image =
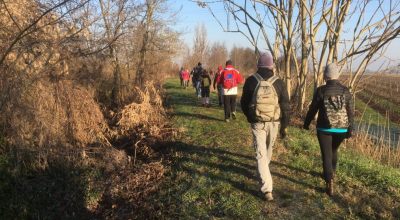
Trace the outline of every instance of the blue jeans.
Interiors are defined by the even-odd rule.
[[[200,87],[200,81],[196,81],[196,92],[198,96],[201,96]]]

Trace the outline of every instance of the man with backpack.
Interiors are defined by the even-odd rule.
[[[217,83],[217,78],[218,80],[219,75],[220,75],[222,70],[222,66],[220,66],[219,65],[218,70],[215,74],[213,85],[214,90],[215,89],[217,88],[218,96],[219,102],[219,106],[222,106],[223,101],[222,90],[221,92],[222,86],[222,84]],[[216,88],[216,83],[217,85],[217,86]]]
[[[197,97],[199,98],[201,97],[200,84],[203,72],[202,64],[199,61],[198,65],[195,70],[193,77],[194,83],[195,81],[196,91]]]
[[[336,64],[332,63],[324,69],[324,78],[327,84],[318,88],[317,88],[308,112],[304,122],[303,128],[309,130],[310,123],[314,118],[317,112],[319,111],[316,128],[317,132],[317,136],[320,146],[323,164],[323,169],[326,186],[326,193],[331,197],[334,193],[334,180],[338,157],[337,154],[337,150],[344,139],[352,137],[352,128],[354,117],[354,103],[349,89],[342,85],[338,79],[339,77],[339,72]]]
[[[236,121],[236,106],[237,88],[237,84],[243,83],[242,82],[242,78],[239,72],[233,68],[233,63],[230,59],[226,63],[226,67],[221,73],[218,77],[217,82],[217,83],[222,85],[222,92],[224,100],[224,104],[225,120],[227,122],[229,122],[230,116],[232,112],[232,119]]]
[[[272,155],[272,150],[278,131],[279,124],[281,124],[280,133],[281,138],[286,138],[286,129],[289,123],[290,105],[286,84],[273,73],[273,60],[269,54],[265,53],[259,59],[257,73],[247,78],[243,88],[243,92],[241,100],[241,104],[243,112],[251,124],[257,163],[257,172],[260,188],[259,195],[264,199],[271,201],[273,200],[272,192],[273,188],[273,184],[269,166]]]

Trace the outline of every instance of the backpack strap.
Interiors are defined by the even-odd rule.
[[[257,73],[256,72],[253,76],[255,77],[258,82],[263,81],[265,80]]]
[[[268,79],[269,80],[264,80],[258,73],[255,73],[254,76],[258,82],[263,81],[267,81],[271,83],[272,84],[278,79],[280,78],[276,76],[273,76]]]
[[[275,76],[270,77],[267,81],[271,83],[271,85],[278,79],[280,78],[278,77],[274,75]]]

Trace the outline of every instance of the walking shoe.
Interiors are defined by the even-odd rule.
[[[334,182],[332,178],[330,181],[326,182],[326,188],[325,192],[330,196],[333,196],[334,192]]]
[[[225,121],[229,123],[230,122],[229,119],[225,119]]]
[[[209,108],[209,104],[207,103],[206,102],[206,107]]]
[[[232,119],[235,120],[236,120],[236,112],[232,112]]]
[[[262,199],[266,199],[268,201],[273,201],[273,197],[271,192],[264,193],[260,191],[259,190],[259,195]]]

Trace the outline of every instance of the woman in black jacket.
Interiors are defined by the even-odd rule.
[[[354,103],[349,89],[340,84],[338,68],[333,62],[324,69],[324,78],[327,84],[318,88],[317,89],[304,122],[303,128],[309,131],[309,126],[318,111],[319,111],[317,122],[317,136],[320,146],[323,163],[323,168],[326,185],[326,193],[331,197],[334,193],[334,189],[333,185],[335,172],[337,163],[337,150],[344,139],[352,137],[352,128],[354,116]]]

